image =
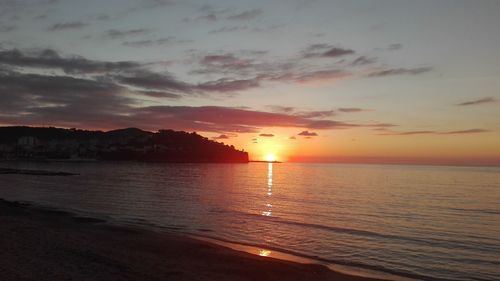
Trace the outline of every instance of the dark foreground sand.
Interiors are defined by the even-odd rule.
[[[0,199],[0,280],[90,280],[104,280],[108,281],[121,280],[212,280],[216,281],[229,280],[309,280],[353,280],[366,281],[375,279],[356,277],[334,272],[320,265],[301,264],[257,256],[233,250],[206,242],[180,236],[123,227],[112,226],[95,219],[75,217],[67,213],[37,208],[17,203],[6,202]]]

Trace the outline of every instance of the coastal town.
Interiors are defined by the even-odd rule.
[[[248,162],[248,156],[246,152],[237,150],[232,146],[210,140],[195,133],[179,132],[171,130],[161,130],[155,133],[133,128],[116,130],[107,132],[78,130],[77,129],[43,128],[19,127],[1,127],[0,132],[0,159],[15,160],[19,159],[30,160],[63,160],[72,161],[122,160],[166,162]]]

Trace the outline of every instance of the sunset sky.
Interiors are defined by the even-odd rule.
[[[192,131],[248,151],[251,159],[265,159],[266,155],[273,154],[281,161],[387,163],[500,164],[500,1],[397,0],[391,1],[290,1],[203,1],[160,0],[138,1],[64,1],[44,0],[20,1],[0,0],[0,125],[28,125],[107,130],[128,127],[134,127],[154,131],[164,128]]]

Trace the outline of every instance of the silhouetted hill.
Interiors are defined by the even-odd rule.
[[[83,159],[147,161],[172,162],[248,162],[248,156],[246,152],[237,150],[232,146],[210,140],[195,133],[169,130],[161,130],[155,133],[133,128],[119,129],[106,132],[74,129],[28,127],[0,127],[0,158],[7,159],[33,159],[37,160],[56,159]]]
[[[126,128],[124,129],[120,129],[104,132],[105,136],[111,138],[122,138],[141,137],[146,136],[151,134],[151,132],[144,131],[140,129],[136,128]]]
[[[10,143],[17,142],[19,138],[29,136],[37,137],[36,138],[41,141],[55,140],[70,139],[81,140],[97,138],[101,137],[104,133],[100,131],[91,131],[72,129],[66,129],[50,127],[38,127],[18,126],[13,127],[0,127],[0,143]]]

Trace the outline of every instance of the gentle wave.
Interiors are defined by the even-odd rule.
[[[213,240],[218,241],[240,245],[249,246],[257,248],[263,248],[296,256],[320,262],[320,263],[341,265],[356,268],[361,268],[381,272],[387,273],[395,276],[399,276],[414,279],[420,280],[437,281],[457,281],[454,279],[436,278],[431,276],[427,276],[409,272],[407,271],[400,271],[379,266],[370,265],[370,264],[347,261],[348,260],[333,259],[321,258],[323,257],[312,255],[308,255],[303,253],[297,252],[282,248],[266,245],[243,242],[239,241],[235,241],[226,239],[215,236],[207,235],[196,233],[184,232],[187,234],[197,237],[208,238]]]
[[[343,233],[351,235],[376,238],[381,238],[401,241],[402,242],[412,242],[421,245],[451,249],[456,249],[458,248],[466,250],[479,250],[496,253],[500,253],[500,245],[498,244],[475,243],[471,241],[466,242],[448,239],[439,239],[432,237],[427,237],[426,239],[422,239],[406,236],[400,236],[380,233],[364,230],[348,228],[343,228],[317,224],[300,222],[282,219],[278,217],[272,217],[255,214],[232,211],[234,213],[238,213],[238,214],[251,217],[255,219],[270,221],[276,223],[300,226],[302,227],[319,229],[339,233]],[[492,262],[492,263],[500,265],[500,262]],[[500,241],[496,239],[493,241]]]

